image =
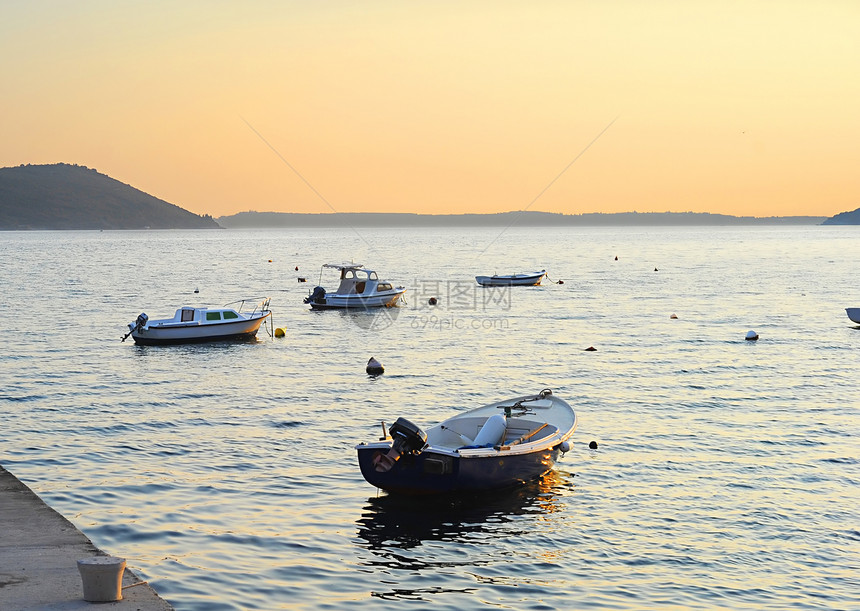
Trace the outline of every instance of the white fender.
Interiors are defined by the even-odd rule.
[[[502,414],[496,414],[488,418],[473,442],[475,446],[496,445],[503,441],[506,429],[506,417]]]

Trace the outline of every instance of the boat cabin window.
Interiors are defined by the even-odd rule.
[[[392,290],[392,285],[389,283],[379,283],[377,287],[378,292],[379,291],[387,291]]]
[[[378,280],[378,277],[375,271],[371,271],[368,275],[369,279],[374,280]]]
[[[194,320],[194,309],[181,309],[181,322],[188,322]]]
[[[221,314],[218,310],[213,312],[207,312],[206,315],[206,320],[209,321],[221,320]]]
[[[225,320],[232,319],[236,319],[239,317],[237,313],[233,311],[224,311],[223,313],[223,317]]]

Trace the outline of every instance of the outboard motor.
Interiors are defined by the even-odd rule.
[[[325,296],[326,292],[324,288],[320,286],[316,286],[313,291],[311,295],[310,295],[304,299],[304,303],[308,304],[312,303],[321,304],[325,304]]]
[[[122,339],[123,343],[128,336],[129,336],[136,331],[140,331],[145,326],[148,321],[148,317],[145,313],[141,313],[137,318],[135,322],[128,324],[129,331]]]
[[[387,454],[378,454],[373,461],[376,472],[386,472],[390,470],[403,454],[411,454],[420,452],[426,444],[427,436],[420,428],[404,418],[400,417],[389,428],[389,433],[393,440],[392,446]]]

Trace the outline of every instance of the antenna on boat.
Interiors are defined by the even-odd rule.
[[[444,430],[450,431],[455,434],[467,445],[473,445],[473,440],[453,429],[444,425],[440,427],[443,431]]]

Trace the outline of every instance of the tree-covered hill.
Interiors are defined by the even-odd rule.
[[[860,208],[851,211],[843,212],[832,217],[824,221],[822,224],[829,225],[860,225]]]
[[[53,230],[74,229],[176,229],[221,228],[211,216],[199,216],[86,167],[61,163],[49,165],[25,165],[14,167],[0,168],[0,230],[41,229]]]

